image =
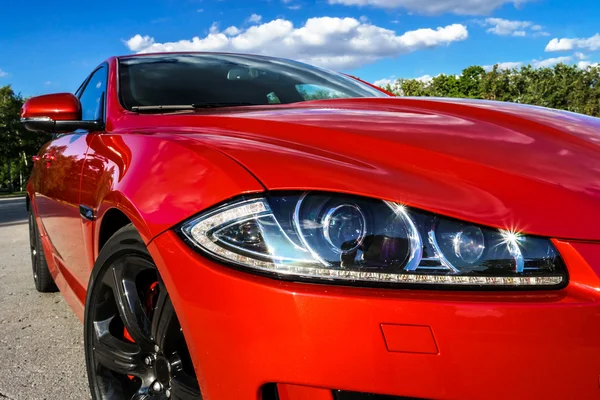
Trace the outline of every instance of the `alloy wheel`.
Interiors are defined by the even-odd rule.
[[[95,398],[108,399],[118,398],[137,400],[164,399],[201,399],[201,394],[189,353],[179,322],[167,291],[154,264],[145,254],[125,254],[117,257],[104,266],[97,276],[88,300],[89,311],[86,320],[86,350],[89,354],[88,370],[94,393]]]

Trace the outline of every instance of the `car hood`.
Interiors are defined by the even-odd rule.
[[[387,98],[323,101],[211,114],[202,113],[165,116],[171,126],[186,127],[176,129],[224,152],[248,169],[269,190],[326,190],[382,198],[477,223],[558,238],[600,240],[600,119],[543,108],[494,102],[459,100]]]

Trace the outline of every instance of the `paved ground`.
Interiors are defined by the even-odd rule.
[[[14,199],[0,199],[0,400],[9,399],[89,399],[84,360],[83,339],[83,328],[59,293],[51,294],[42,294],[37,292],[34,286],[30,263],[27,218],[23,197]]]

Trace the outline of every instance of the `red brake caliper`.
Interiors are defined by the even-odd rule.
[[[125,327],[124,329],[124,333],[123,335],[124,339],[131,343],[132,343],[136,342],[134,340],[129,333]]]
[[[158,282],[153,282],[150,286],[148,290],[144,305],[147,316],[151,319],[152,315],[155,305],[156,301],[156,297],[158,293]],[[124,328],[123,337],[125,340],[131,343],[136,343],[126,328]],[[131,380],[135,379],[135,376],[129,374],[128,377]]]

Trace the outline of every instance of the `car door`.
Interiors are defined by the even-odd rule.
[[[76,293],[86,293],[76,288],[86,288],[89,276],[89,269],[82,231],[82,219],[80,209],[80,193],[82,169],[93,132],[79,130],[61,136],[51,142],[42,155],[40,162],[42,168],[40,191],[36,197],[36,202],[43,225],[53,246],[53,256],[65,278]],[[107,67],[103,66],[92,73],[87,81],[78,92],[82,108],[82,120],[102,120],[104,116],[104,97],[107,81]]]

